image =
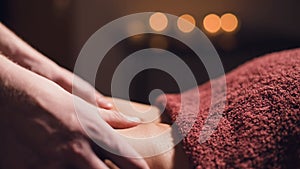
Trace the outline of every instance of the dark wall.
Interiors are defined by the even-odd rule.
[[[5,9],[1,15],[1,21],[5,24],[11,29],[18,35],[30,44],[43,53],[60,64],[69,68],[73,68],[72,67],[70,52],[71,47],[70,44],[70,38],[71,34],[69,33],[71,28],[70,22],[72,13],[72,3],[65,6],[60,0],[56,1],[48,0],[44,1],[32,0],[25,1],[21,0],[9,0],[1,2],[5,4]]]

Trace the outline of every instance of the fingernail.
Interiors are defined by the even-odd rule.
[[[121,114],[129,121],[140,123],[141,121],[141,119],[137,117],[128,116],[122,113]]]
[[[112,108],[113,106],[113,104],[103,99],[99,98],[98,101],[98,103],[103,104],[105,104],[106,107]]]
[[[106,105],[111,108],[113,107],[113,104],[109,102],[106,102]]]

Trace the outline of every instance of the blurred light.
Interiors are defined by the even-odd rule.
[[[156,13],[155,13],[150,17],[149,22],[150,25],[153,30],[158,31],[162,31],[166,28],[168,24],[168,20],[165,14],[158,12]]]
[[[222,15],[221,20],[221,27],[224,31],[229,32],[231,32],[237,29],[238,25],[238,21],[237,17],[233,14],[229,13],[225,13],[227,14]]]
[[[188,14],[185,14],[183,15],[178,18],[177,25],[180,30],[185,33],[188,33],[192,31],[195,27],[196,22],[193,16],[192,16]]]
[[[209,14],[204,18],[203,23],[204,27],[206,30],[207,31],[211,33],[216,33],[221,27],[221,22],[219,16],[218,16],[215,14]]]

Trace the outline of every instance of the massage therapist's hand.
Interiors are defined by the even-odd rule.
[[[129,157],[139,157],[139,155],[125,142],[116,134],[110,126],[121,128],[131,127],[137,125],[137,122],[131,121],[119,113],[98,108],[86,102],[80,98],[69,93],[55,83],[12,62],[0,54],[0,105],[1,109],[0,114],[0,132],[1,136],[0,153],[0,168],[12,168],[37,169],[41,168],[52,169],[66,169],[70,168],[87,169],[107,169],[106,165],[95,155],[108,158],[122,168],[149,168],[142,158],[126,158]],[[124,156],[117,156],[105,151],[100,147],[94,145],[93,150],[90,145],[92,144],[92,139],[105,146]],[[80,106],[75,112],[74,103],[75,99]],[[87,135],[85,131],[89,131],[89,138]],[[81,124],[84,124],[85,128],[83,130]],[[106,120],[110,125],[105,122]]]
[[[112,109],[112,104],[104,99],[105,98],[88,83],[80,78],[69,71],[61,67],[49,59],[39,52],[34,49],[29,45],[18,37],[0,22],[0,51],[2,52],[12,60],[22,66],[40,75],[45,77],[54,82],[58,84],[66,90],[72,94],[72,90],[73,78],[77,78],[79,83],[73,84],[76,86],[73,86],[77,92],[75,93],[83,99],[91,103],[95,103],[95,97],[96,99],[96,103],[99,107],[107,109]]]

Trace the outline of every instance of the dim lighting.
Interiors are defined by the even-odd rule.
[[[221,27],[221,22],[219,16],[218,16],[215,14],[210,14],[208,15],[204,18],[203,23],[205,30],[211,33],[216,33]]]
[[[54,6],[55,9],[59,11],[62,11],[67,9],[70,5],[71,1],[69,0],[53,0]]]
[[[168,47],[168,42],[166,38],[165,37],[155,36],[151,38],[149,44],[150,48],[154,48],[167,49]]]
[[[156,13],[155,13],[152,15],[151,16],[149,20],[149,23],[152,29],[156,31],[162,31],[166,28],[168,24],[168,20],[165,14],[158,12]]]
[[[221,27],[224,31],[228,32],[232,32],[237,29],[238,25],[238,21],[237,17],[233,14],[229,13],[225,13],[227,14],[222,15],[221,20]]]
[[[177,25],[180,30],[185,33],[188,33],[192,31],[195,27],[196,22],[193,16],[192,16],[188,14],[185,14],[183,15],[178,18]]]

